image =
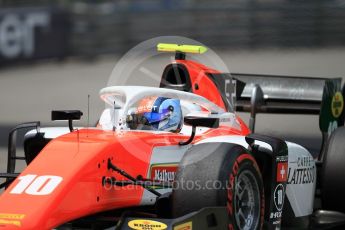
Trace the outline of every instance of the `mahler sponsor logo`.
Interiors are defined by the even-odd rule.
[[[309,157],[299,157],[296,162],[289,162],[289,164],[293,167],[289,167],[288,174],[288,184],[306,184],[313,183],[315,179],[315,177],[314,173],[315,167],[313,163],[312,164],[313,160]]]
[[[176,173],[177,172],[170,172],[166,170],[155,170],[154,172],[154,176],[155,175],[153,179],[159,181],[173,181],[175,177]]]
[[[166,165],[162,164],[164,165],[154,165],[151,167],[150,178],[156,181],[172,182],[175,178],[177,169],[177,165]]]

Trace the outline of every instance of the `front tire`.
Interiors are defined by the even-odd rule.
[[[198,210],[204,207],[221,206],[226,206],[228,214],[228,229],[251,230],[262,228],[264,213],[264,197],[263,184],[261,174],[256,162],[252,155],[244,148],[237,145],[226,143],[205,143],[194,146],[186,153],[181,162],[176,176],[174,189],[172,195],[172,203],[173,215],[176,217]],[[182,183],[193,182],[196,186],[192,188],[184,187]]]

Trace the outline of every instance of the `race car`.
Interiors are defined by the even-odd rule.
[[[182,45],[161,43],[157,45],[158,52],[174,53],[175,57],[162,71],[159,87],[139,86],[109,86],[100,90],[100,97],[107,105],[95,127],[77,128],[73,127],[73,120],[79,120],[83,114],[80,110],[52,110],[52,120],[68,120],[68,127],[51,127],[41,128],[39,122],[24,123],[14,128],[9,135],[8,165],[6,173],[0,174],[6,180],[0,187],[5,189],[0,197],[0,229],[174,229],[278,229],[286,227],[297,228],[327,228],[344,224],[345,199],[341,195],[345,189],[341,182],[344,175],[343,140],[345,134],[343,109],[344,105],[340,79],[328,79],[222,73],[195,61],[186,59],[187,55],[202,55],[207,51],[207,47],[196,45]],[[255,116],[258,112],[320,114],[320,127],[323,134],[323,147],[319,155],[315,157],[303,146],[277,138],[255,133]],[[25,158],[17,157],[15,145],[17,129],[33,129],[25,134],[24,142]],[[248,127],[234,110],[252,112]],[[15,170],[16,160],[26,160],[27,166],[19,175]]]

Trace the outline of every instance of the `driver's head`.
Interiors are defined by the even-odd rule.
[[[179,132],[181,129],[183,120],[181,108],[179,99],[174,99],[163,97],[149,97],[141,100],[138,104],[137,108],[127,116],[127,122],[128,126],[132,129],[147,130],[155,130],[162,131]]]

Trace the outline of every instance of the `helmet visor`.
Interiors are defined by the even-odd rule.
[[[171,110],[168,109],[164,109],[160,112],[148,112],[144,113],[144,116],[150,124],[159,122],[164,120],[170,117],[171,113]]]

